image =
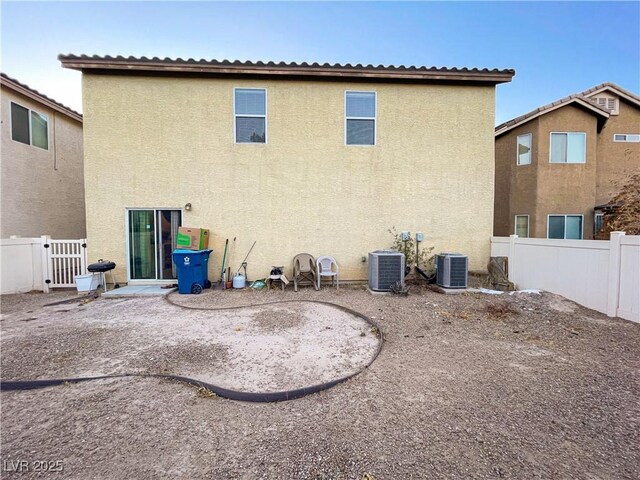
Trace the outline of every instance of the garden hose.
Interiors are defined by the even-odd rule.
[[[329,306],[360,318],[372,326],[372,330],[379,339],[378,345],[372,358],[365,366],[353,373],[335,380],[301,388],[277,392],[245,392],[228,389],[195,379],[179,375],[167,374],[139,373],[127,373],[85,377],[32,380],[16,380],[6,381],[0,379],[0,391],[28,390],[96,380],[139,377],[167,379],[179,381],[200,388],[206,389],[218,396],[232,400],[251,402],[277,402],[295,399],[330,388],[351,378],[360,373],[370,366],[380,353],[384,340],[382,331],[372,319],[360,313],[343,306],[328,302],[312,300],[284,300],[251,305],[214,308],[185,306],[176,303],[167,296],[165,300],[171,305],[180,308],[205,311],[220,311],[250,308],[289,303],[312,303]]]

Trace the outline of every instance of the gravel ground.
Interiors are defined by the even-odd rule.
[[[148,379],[109,380],[22,392],[2,392],[1,440],[4,478],[38,478],[34,472],[17,475],[5,471],[15,461],[62,460],[65,470],[52,478],[140,479],[163,478],[296,478],[383,479],[454,478],[623,478],[640,479],[640,325],[610,318],[553,295],[443,295],[415,286],[408,297],[372,296],[360,287],[315,291],[208,292],[199,296],[172,296],[172,300],[188,306],[217,307],[293,299],[311,299],[337,303],[373,317],[385,332],[385,344],[376,361],[362,373],[334,388],[297,400],[273,404],[251,404],[204,396],[180,383]],[[3,298],[3,330],[7,312],[27,318],[41,316],[42,296],[24,295],[19,298]]]

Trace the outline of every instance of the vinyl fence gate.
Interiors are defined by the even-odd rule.
[[[50,288],[72,288],[76,287],[74,279],[76,275],[82,275],[87,273],[87,246],[86,239],[70,240],[53,240],[45,236],[43,247],[43,272],[44,288],[46,292]]]

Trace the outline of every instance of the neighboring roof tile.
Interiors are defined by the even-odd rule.
[[[83,122],[82,114],[49,97],[9,76],[4,73],[0,73],[0,84],[29,97],[58,111],[80,122]]]
[[[82,114],[51,98],[31,87],[11,77],[5,73],[0,73],[0,84],[41,103],[82,123]]]
[[[614,83],[610,82],[605,82],[601,84],[591,88],[580,93],[582,95],[590,98],[592,94],[605,90],[609,90],[612,91],[636,104],[640,106],[640,97],[632,92],[621,87]]]
[[[62,54],[57,57],[64,67],[79,70],[100,70],[137,71],[175,73],[207,73],[212,74],[317,77],[370,78],[373,82],[377,79],[389,79],[411,81],[457,81],[495,84],[509,82],[515,74],[515,70],[511,69],[448,68],[442,67],[379,65],[312,63],[261,62],[220,60],[159,58],[85,55]]]
[[[607,119],[610,115],[608,110],[582,94],[574,94],[542,106],[532,111],[503,123],[494,128],[496,136],[501,135],[514,128],[532,119],[566,105],[573,103],[581,104],[591,110],[596,114],[600,115]]]

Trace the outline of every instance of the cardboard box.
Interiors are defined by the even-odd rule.
[[[181,249],[194,250],[203,250],[208,248],[209,242],[209,230],[207,229],[184,227],[178,227],[177,242],[176,248]]]

